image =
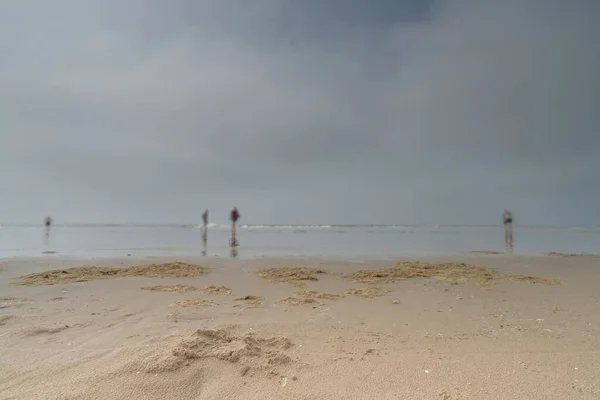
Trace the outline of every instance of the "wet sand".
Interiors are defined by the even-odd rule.
[[[599,399],[600,391],[600,256],[558,256],[518,257],[500,255],[468,254],[441,259],[353,262],[344,261],[267,259],[259,260],[134,258],[104,260],[61,258],[54,255],[44,259],[0,261],[0,399],[398,399]]]

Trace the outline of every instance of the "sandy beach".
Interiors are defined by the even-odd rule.
[[[303,399],[600,399],[600,256],[553,255],[532,257],[476,253],[440,259],[353,262],[328,260],[171,258],[75,259],[58,255],[0,262],[0,399]]]

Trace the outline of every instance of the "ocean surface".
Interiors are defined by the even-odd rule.
[[[401,257],[411,257],[455,255],[471,251],[504,251],[504,232],[502,226],[422,226],[418,225],[388,226],[288,226],[242,225],[238,227],[238,246],[233,252],[229,245],[230,225],[210,224],[205,245],[202,240],[202,231],[199,226],[189,225],[62,225],[53,226],[48,237],[43,226],[0,225],[0,258],[29,257],[50,257],[54,254],[63,256],[86,257],[163,256],[196,256],[254,258],[269,257],[314,257],[348,259],[387,259]],[[600,228],[556,227],[514,227],[515,254],[530,255],[544,254],[549,252],[595,254],[600,253]]]

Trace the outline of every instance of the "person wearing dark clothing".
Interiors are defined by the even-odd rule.
[[[230,215],[230,219],[234,224],[239,220],[240,216],[239,212],[237,209],[237,207],[235,207],[231,210]]]
[[[236,224],[240,217],[239,210],[238,212],[237,207],[235,207],[231,210],[230,215],[230,219],[232,222],[232,228],[230,242],[230,246],[234,247],[238,247],[238,243],[236,233]]]

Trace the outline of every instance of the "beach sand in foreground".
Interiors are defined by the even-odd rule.
[[[258,260],[127,258],[118,260],[62,259],[54,255],[43,259],[0,261],[0,399],[392,399],[599,399],[600,391],[600,256],[555,257],[507,257],[500,255],[469,254],[456,258],[370,262],[269,259]]]

